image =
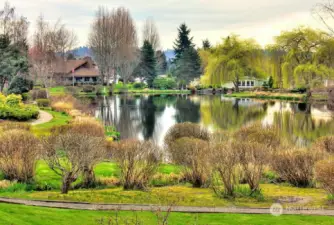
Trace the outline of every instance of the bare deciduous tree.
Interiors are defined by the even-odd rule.
[[[332,0],[327,0],[326,2],[320,3],[319,3],[314,7],[313,12],[326,27],[331,34],[334,35],[334,23],[333,25],[334,19],[334,1]]]
[[[103,81],[105,81],[109,84],[111,80],[115,81],[117,72],[126,81],[128,80],[136,66],[138,60],[137,47],[137,37],[135,25],[130,13],[127,9],[121,7],[116,9],[110,10],[104,7],[100,7],[97,12],[95,20],[92,27],[89,40],[89,44],[95,56]]]
[[[155,51],[159,50],[160,46],[160,39],[158,30],[155,23],[153,19],[149,18],[145,21],[143,29],[143,38],[144,42],[146,39],[152,46]]]
[[[62,24],[60,20],[52,26],[46,21],[42,15],[37,19],[37,25],[36,30],[33,37],[33,46],[29,53],[30,62],[32,63],[31,73],[35,82],[40,82],[46,87],[51,86],[53,81],[53,75],[55,70],[56,62],[56,53],[60,53],[61,57],[57,60],[61,60],[65,62],[66,54],[71,49],[75,46],[77,42],[77,38],[73,31],[66,28],[64,24]]]

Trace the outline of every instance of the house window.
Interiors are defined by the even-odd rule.
[[[245,86],[245,81],[242,81],[242,86]]]
[[[85,77],[85,82],[88,82],[89,81],[89,77]]]
[[[251,81],[251,86],[254,87],[254,81]]]
[[[250,81],[247,81],[247,86],[250,86]]]
[[[239,80],[238,82],[238,86],[241,86],[241,82]]]

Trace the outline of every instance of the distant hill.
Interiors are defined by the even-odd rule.
[[[164,51],[166,58],[167,61],[169,61],[175,58],[175,54],[174,50],[168,49],[165,51]]]
[[[86,46],[83,46],[76,48],[71,51],[71,52],[74,56],[76,58],[82,58],[87,56],[92,57],[92,53],[90,48]]]
[[[88,56],[93,58],[93,56],[92,52],[90,48],[86,46],[82,46],[77,48],[76,48],[71,51],[70,51],[74,56],[76,58],[82,58]],[[174,50],[168,49],[165,51],[164,51],[166,58],[167,61],[169,61],[175,58],[175,55]]]

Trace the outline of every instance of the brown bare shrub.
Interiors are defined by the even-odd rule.
[[[171,144],[170,152],[174,163],[178,164],[183,166],[183,172],[190,183],[192,183],[193,187],[206,187],[210,184],[211,166],[210,160],[211,158],[209,144],[209,142],[200,139],[185,137],[178,139]]]
[[[273,169],[277,172],[282,179],[297,187],[306,187],[311,185],[314,177],[314,166],[317,161],[323,158],[323,154],[317,152],[311,151],[308,149],[291,149],[287,150],[283,150],[279,152],[275,153],[272,159],[272,165]]]
[[[34,176],[35,168],[35,164],[40,152],[39,140],[32,134],[27,131],[23,130],[10,130],[3,133],[0,137],[0,170],[5,174],[5,178],[12,181],[15,180],[22,182],[28,182],[32,180]]]
[[[320,182],[321,183],[323,188],[331,195],[334,195],[334,161],[333,159],[329,159],[329,160],[318,161],[315,167],[315,174],[316,180]]]
[[[113,155],[113,159],[119,164],[121,171],[121,182],[125,190],[134,189],[144,190],[148,188],[148,186],[154,175],[158,167],[161,160],[161,155],[158,151],[157,147],[153,143],[149,142],[143,142],[136,140],[126,140],[118,143],[117,147],[112,149],[113,151],[111,154]]]
[[[66,194],[69,190],[72,183],[76,181],[79,175],[86,172],[87,165],[90,165],[92,169],[100,159],[103,157],[104,153],[105,143],[105,139],[100,137],[95,137],[69,131],[63,134],[53,135],[49,137],[43,139],[43,146],[45,150],[44,157],[50,168],[56,173],[62,177],[62,184],[61,193]]]
[[[312,149],[317,150],[324,151],[330,154],[334,154],[334,136],[328,136],[326,137],[322,137],[316,140],[317,141],[313,144]]]
[[[269,152],[266,148],[266,145],[255,142],[245,141],[247,142],[234,142],[231,147],[236,151],[239,156],[239,162],[242,168],[244,175],[244,177],[249,186],[252,193],[258,191],[259,191],[259,186],[265,166],[268,162],[269,156],[270,156]]]
[[[261,124],[256,123],[250,126],[243,127],[236,132],[235,131],[234,137],[237,141],[241,141],[243,142],[248,141],[263,144],[266,149],[267,147],[267,150],[276,150],[280,147],[281,143],[280,135],[276,132],[274,128],[270,126],[264,126]]]
[[[239,156],[237,152],[232,147],[230,142],[222,142],[218,143],[213,143],[212,146],[213,153],[212,156],[212,161],[214,165],[214,171],[217,173],[218,179],[217,181],[213,181],[213,185],[212,186],[214,191],[219,197],[223,196],[224,197],[235,197],[235,189],[239,182],[239,175],[238,171],[239,161]],[[223,184],[223,190],[221,190],[221,186],[219,184],[220,180]]]
[[[64,112],[68,113],[75,108],[75,106],[77,103],[77,101],[73,96],[69,95],[57,95],[51,97],[51,108],[56,111],[60,112]]]
[[[210,137],[209,132],[205,129],[200,126],[200,125],[186,122],[188,123],[183,123],[177,124],[170,128],[165,137],[164,141],[167,147],[169,147],[178,139],[185,137],[200,139],[202,140],[209,141]]]
[[[28,123],[16,122],[10,122],[6,121],[4,122],[0,122],[0,129],[1,131],[18,130],[23,130],[30,131],[31,127],[32,126]]]

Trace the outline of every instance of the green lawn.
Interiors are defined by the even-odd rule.
[[[32,131],[35,135],[39,136],[44,135],[49,133],[52,127],[63,125],[67,124],[72,118],[72,117],[66,114],[60,112],[56,112],[51,110],[43,110],[45,111],[51,114],[52,114],[53,118],[50,122],[42,124],[37,125],[32,127]]]
[[[63,86],[55,86],[57,87],[53,87],[49,88],[49,91],[51,95],[56,95],[65,94],[65,87]]]
[[[3,225],[65,225],[107,225],[107,221],[110,219],[115,219],[116,212],[108,211],[93,211],[73,210],[49,208],[27,206],[7,204],[0,203],[0,224]],[[168,224],[175,225],[195,224],[218,225],[228,224],[229,225],[237,225],[241,224],[245,225],[249,224],[258,225],[273,224],[277,225],[281,224],[308,225],[318,224],[327,225],[334,224],[334,217],[316,216],[284,215],[277,217],[270,215],[227,214],[207,214],[171,213],[168,220]],[[122,211],[117,213],[120,223],[118,224],[125,224],[123,220],[132,219],[137,216],[142,225],[157,225],[157,216],[152,212],[128,212]],[[105,221],[104,223],[100,223],[99,221]]]

